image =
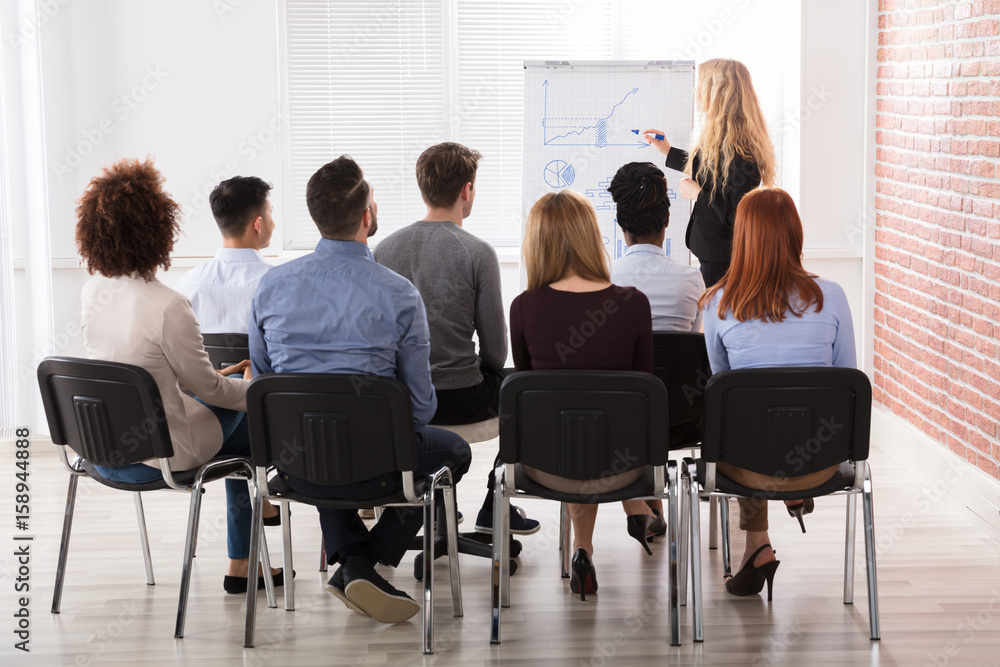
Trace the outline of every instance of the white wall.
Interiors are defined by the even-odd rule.
[[[30,328],[30,291],[24,270],[27,259],[27,208],[19,166],[25,162],[17,142],[10,142],[11,184],[18,315],[17,329],[21,385],[23,422],[30,418],[29,404],[37,395],[32,373],[39,357],[49,354],[82,355],[82,337],[73,334],[79,315],[79,293],[88,275],[80,269],[74,247],[74,205],[91,177],[117,158],[154,156],[172,194],[185,207],[184,232],[175,251],[175,268],[161,277],[167,285],[215,250],[217,233],[204,196],[220,180],[236,173],[257,175],[274,184],[274,211],[284,210],[279,132],[288,121],[281,111],[278,64],[279,24],[277,0],[248,2],[90,0],[63,4],[39,26],[42,58],[55,343]],[[863,208],[864,152],[863,90],[867,20],[864,0],[847,0],[841,3],[803,2],[802,18],[800,105],[787,111],[802,130],[800,151],[788,159],[783,181],[797,197],[806,227],[806,267],[841,283],[847,289],[859,334],[862,326],[862,237],[849,232]],[[0,3],[0,22],[4,35],[4,72],[8,91],[19,91],[20,50],[8,42],[9,25],[20,31],[13,3]],[[505,303],[518,292],[517,252],[506,251],[501,258]],[[24,122],[14,94],[3,97],[8,116],[8,136],[16,136]],[[279,219],[272,253],[282,253],[283,221]]]

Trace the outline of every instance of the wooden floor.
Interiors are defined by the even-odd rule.
[[[873,452],[882,642],[869,641],[860,506],[855,605],[842,604],[844,500],[819,499],[815,513],[806,517],[807,535],[776,505],[772,505],[771,535],[780,560],[772,604],[760,596],[738,599],[725,593],[720,552],[704,550],[705,642],[691,643],[691,607],[682,608],[682,647],[669,647],[663,544],[649,558],[627,534],[621,506],[604,506],[598,519],[595,561],[601,590],[583,603],[571,596],[559,574],[557,556],[557,503],[523,501],[529,515],[542,520],[542,532],[524,539],[519,572],[511,580],[511,608],[504,613],[502,646],[489,645],[489,561],[463,555],[461,563],[466,616],[452,618],[445,560],[437,561],[436,655],[421,656],[419,615],[407,623],[387,627],[350,612],[323,590],[324,576],[318,572],[319,529],[314,510],[293,506],[297,610],[266,609],[261,592],[256,649],[242,649],[243,597],[226,595],[221,587],[225,564],[224,489],[213,484],[206,495],[185,638],[172,638],[188,497],[170,493],[150,494],[145,502],[157,585],[146,586],[131,497],[84,480],[81,485],[61,615],[48,613],[67,481],[50,447],[35,442],[31,453],[31,654],[13,650],[14,573],[13,506],[14,466],[11,447],[0,450],[0,504],[5,508],[0,537],[0,665],[349,665],[569,665],[578,666],[675,664],[760,665],[1000,665],[1000,547],[965,510],[946,502],[947,485],[926,489],[879,451]],[[469,531],[480,503],[495,442],[474,446],[474,468],[460,487],[460,505]],[[398,571],[384,573],[394,584],[419,599],[420,586],[413,578],[410,554]],[[274,562],[280,565],[280,528],[267,529]],[[702,542],[707,545],[707,513],[703,513]],[[742,552],[738,530],[734,530],[734,552]]]

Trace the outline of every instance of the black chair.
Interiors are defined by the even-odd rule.
[[[217,333],[215,334],[203,334],[203,344],[215,369],[220,370],[249,358],[248,334],[228,333]]]
[[[500,643],[500,607],[509,607],[508,535],[510,498],[517,496],[561,501],[560,551],[567,554],[569,531],[565,503],[606,503],[634,499],[668,499],[668,533],[671,645],[680,645],[677,601],[676,538],[676,465],[668,459],[667,395],[662,382],[652,374],[622,371],[530,371],[508,375],[500,390],[500,413],[506,417],[500,424],[500,464],[496,470],[494,518],[494,552],[493,563],[491,643]],[[597,480],[611,471],[618,473],[644,467],[643,477],[625,488],[607,493],[566,494],[544,487],[526,475],[524,466],[574,480]],[[568,576],[564,557],[560,558],[564,578]]]
[[[704,404],[704,390],[712,374],[705,341],[704,334],[691,332],[653,331],[653,374],[660,378],[667,390],[670,450],[674,450],[700,447],[702,436]],[[687,543],[682,540],[678,545],[678,566],[680,577],[678,585],[681,606],[687,606]],[[710,506],[710,548],[715,549],[717,545],[717,528],[720,499],[712,499]],[[687,533],[688,514],[683,512],[676,518],[682,535]]]
[[[435,527],[435,493],[440,490],[443,494],[454,616],[463,616],[457,545],[457,512],[451,471],[447,466],[423,478],[413,474],[417,459],[410,396],[404,384],[392,378],[335,374],[288,373],[262,375],[253,380],[248,390],[247,400],[253,464],[258,468],[259,483],[254,515],[259,523],[263,514],[257,510],[265,498],[280,503],[285,565],[291,571],[292,561],[289,502],[293,501],[318,507],[354,510],[396,505],[421,506],[424,512],[423,653],[433,654],[433,558]],[[403,491],[366,501],[317,499],[294,492],[279,473],[268,482],[265,469],[270,466],[297,478],[322,485],[344,485],[362,482],[387,473],[401,472]],[[294,587],[291,581],[285,583],[286,609],[294,609]],[[255,548],[251,543],[251,589],[256,577]],[[248,594],[248,617],[253,624],[256,597]]]
[[[228,477],[244,477],[256,488],[256,474],[248,458],[242,457],[216,457],[196,470],[172,471],[169,462],[174,453],[158,387],[149,372],[141,367],[119,363],[73,358],[50,357],[43,360],[36,371],[52,442],[59,447],[63,464],[70,473],[69,486],[51,612],[59,614],[79,477],[89,477],[108,487],[134,493],[148,586],[154,584],[151,560],[140,493],[164,489],[190,493],[190,508],[175,632],[177,639],[183,636],[191,573],[191,562],[195,552],[204,483]],[[110,480],[101,475],[94,466],[120,466],[158,458],[163,478],[151,482],[134,484]],[[266,579],[269,606],[276,606],[271,578]],[[71,465],[66,450],[67,446],[78,455]],[[255,506],[254,525],[260,524],[260,508]],[[265,544],[264,565],[269,567]]]
[[[867,375],[855,369],[796,367],[723,371],[713,376],[706,387],[705,428],[700,460],[685,459],[682,472],[681,510],[690,512],[695,636],[702,637],[699,497],[762,497],[776,501],[802,499],[830,495],[847,495],[847,526],[845,556],[844,604],[853,604],[856,494],[863,497],[865,539],[871,640],[880,638],[878,610],[874,523],[871,478],[867,460],[869,453],[872,391]],[[773,492],[747,488],[725,477],[715,466],[720,461],[768,476],[798,476],[840,465],[832,480],[806,491]],[[730,574],[727,503],[722,504],[723,549],[726,574]]]

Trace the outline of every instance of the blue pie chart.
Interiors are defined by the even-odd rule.
[[[575,168],[570,164],[561,160],[552,160],[546,165],[543,176],[546,183],[550,186],[556,188],[566,187],[572,184],[575,179]]]

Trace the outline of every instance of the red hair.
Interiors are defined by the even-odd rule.
[[[739,204],[736,215],[730,268],[720,281],[700,298],[699,307],[703,308],[719,290],[723,291],[718,308],[718,316],[723,319],[729,311],[737,321],[758,320],[781,322],[789,312],[799,318],[814,303],[816,312],[822,311],[823,295],[814,275],[805,271],[801,263],[803,232],[801,221],[793,201],[786,191],[776,188],[762,188],[747,193]]]

